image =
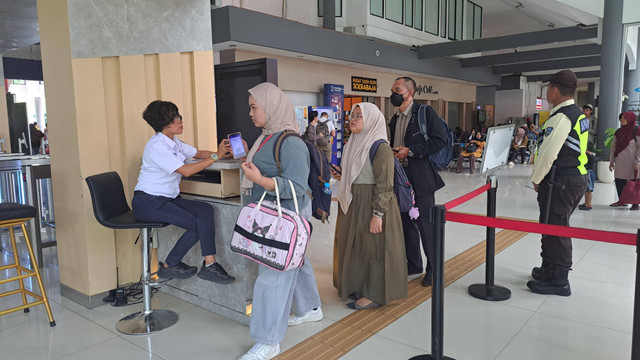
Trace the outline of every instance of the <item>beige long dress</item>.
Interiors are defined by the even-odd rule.
[[[336,237],[334,244],[334,285],[343,300],[353,293],[357,293],[379,304],[385,305],[394,300],[408,297],[407,268],[401,218],[396,198],[393,191],[394,169],[393,154],[389,144],[380,144],[372,165],[368,160],[352,185],[353,198],[346,214],[339,208]],[[372,234],[369,229],[373,209],[384,213],[382,233]]]

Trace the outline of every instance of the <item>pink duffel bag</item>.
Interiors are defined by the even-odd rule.
[[[277,205],[270,201],[264,201],[266,190],[263,194],[258,203],[251,203],[242,208],[235,225],[234,232],[231,242],[231,250],[241,255],[273,269],[281,271],[296,269],[303,265],[305,252],[311,235],[312,227],[308,221],[299,215],[298,205],[294,187],[292,182],[288,180],[292,190],[295,208],[295,212],[281,207],[277,182],[274,181]]]

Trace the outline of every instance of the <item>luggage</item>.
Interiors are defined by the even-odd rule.
[[[312,226],[307,220],[300,216],[294,187],[292,182],[288,180],[292,190],[295,207],[295,211],[281,207],[277,182],[275,182],[276,204],[270,201],[264,201],[266,190],[258,202],[249,204],[242,208],[238,217],[231,242],[231,250],[241,255],[273,269],[281,271],[296,269],[303,265],[306,250],[312,231]]]

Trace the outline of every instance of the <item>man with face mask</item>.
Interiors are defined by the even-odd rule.
[[[335,128],[333,121],[329,120],[329,116],[327,112],[322,112],[319,120],[316,129],[318,133],[323,133],[324,139],[318,141],[317,144],[318,148],[322,151],[325,156],[331,163],[333,138],[334,138],[336,133]]]
[[[432,278],[433,240],[432,235],[433,223],[429,220],[435,201],[434,196],[436,191],[445,185],[442,179],[435,168],[429,160],[429,155],[436,153],[447,144],[447,136],[437,114],[429,106],[426,113],[428,141],[423,135],[418,124],[418,111],[421,105],[413,97],[416,85],[414,80],[409,77],[401,77],[396,79],[391,89],[392,93],[390,98],[392,105],[398,108],[389,125],[390,129],[391,143],[396,156],[402,164],[415,192],[415,202],[421,214],[417,220],[412,220],[407,213],[400,214],[402,218],[409,275],[422,273],[423,269],[422,258],[420,250],[420,238],[427,259],[426,273],[422,281],[422,286],[432,286]]]

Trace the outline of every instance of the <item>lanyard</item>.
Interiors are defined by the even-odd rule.
[[[262,146],[271,138],[273,134],[269,135],[266,139],[265,138],[259,146],[257,150],[256,151],[256,152],[259,151]]]

